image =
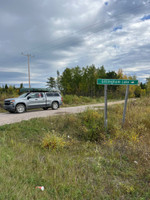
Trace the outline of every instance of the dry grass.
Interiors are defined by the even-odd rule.
[[[93,200],[107,199],[116,200],[126,200],[130,199],[137,200],[148,200],[150,196],[150,136],[150,99],[144,99],[136,102],[128,104],[126,121],[124,129],[121,128],[123,106],[119,105],[109,108],[108,119],[108,133],[106,134],[103,128],[103,111],[87,111],[81,114],[35,119],[14,124],[0,127],[0,150],[1,154],[0,161],[0,199],[4,200],[8,199],[11,200],[15,199],[20,200],[36,199],[41,200],[53,199],[70,200],[74,199]],[[49,142],[50,148],[42,148],[41,141]],[[63,142],[63,148],[51,148],[51,140],[60,147]],[[44,186],[45,190],[43,192],[34,188],[39,185]],[[45,137],[46,134],[55,136],[54,140],[50,137]]]

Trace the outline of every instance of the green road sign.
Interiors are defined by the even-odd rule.
[[[97,79],[97,84],[100,85],[138,85],[138,80],[129,80],[115,79]]]

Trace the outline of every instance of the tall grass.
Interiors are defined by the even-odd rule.
[[[1,126],[0,129],[0,199],[4,200],[7,199],[11,200],[15,199],[20,200],[36,199],[40,200],[55,199],[67,200],[74,199],[94,200],[105,199],[133,199],[148,200],[150,196],[149,183],[150,185],[150,118],[150,99],[144,99],[128,104],[127,114],[124,129],[121,128],[123,106],[118,105],[108,109],[108,134],[105,133],[103,125],[103,111],[99,110],[95,111],[91,110],[75,115],[69,115],[36,119],[10,125]],[[46,190],[42,191],[35,188],[37,186],[44,186]]]
[[[99,103],[104,102],[104,98],[102,97],[99,98],[93,97],[94,98],[90,97],[81,96],[73,95],[66,95],[64,96],[63,97],[63,106],[67,106],[74,105],[72,106],[79,105],[83,105],[91,103]]]

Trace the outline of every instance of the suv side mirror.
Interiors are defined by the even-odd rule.
[[[28,96],[27,99],[28,100],[32,97]]]

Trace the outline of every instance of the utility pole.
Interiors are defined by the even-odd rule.
[[[30,89],[30,63],[29,60],[30,62],[29,58],[31,57],[35,57],[30,54],[28,54],[20,53],[24,56],[27,56],[28,58],[28,72],[29,86]]]

